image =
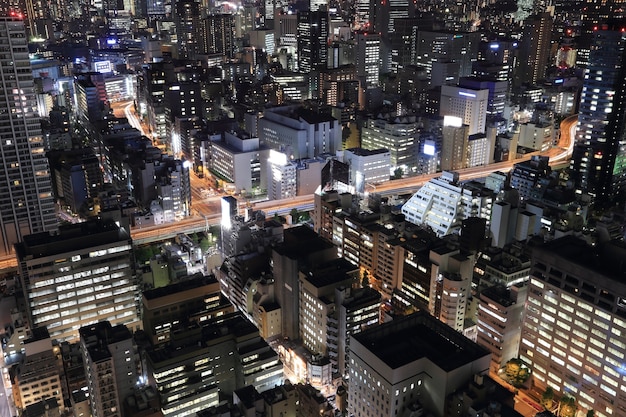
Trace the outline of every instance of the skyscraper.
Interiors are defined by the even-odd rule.
[[[520,47],[520,56],[529,58],[519,60],[519,65],[516,75],[517,86],[525,83],[536,85],[538,81],[544,78],[550,57],[550,49],[553,23],[552,18],[548,12],[545,12],[529,17],[525,22],[524,30]]]
[[[298,13],[298,23],[297,48],[300,72],[307,73],[313,70],[325,69],[327,66],[327,45],[329,33],[328,18],[328,12],[323,9],[318,11],[302,11]]]
[[[56,221],[48,163],[45,156],[43,140],[39,118],[37,114],[37,104],[28,52],[24,22],[16,17],[0,17],[0,154],[3,169],[0,175],[0,256],[13,252],[13,244],[19,242],[24,235],[56,229]]]
[[[614,199],[623,198],[626,185],[626,113],[624,109],[626,97],[626,32],[620,27],[613,25],[605,25],[597,28],[594,32],[588,67],[585,73],[580,103],[576,141],[570,167],[570,175],[578,192],[594,195],[597,204],[603,205]]]

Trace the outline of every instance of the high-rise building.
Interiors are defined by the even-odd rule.
[[[233,14],[215,14],[210,15],[203,19],[203,23],[202,28],[203,32],[202,39],[202,53],[207,54],[219,54],[224,56],[231,57],[233,53],[235,29],[235,18]]]
[[[457,64],[459,77],[469,76],[472,71],[472,63],[477,60],[478,48],[480,41],[480,35],[478,32],[464,33],[440,32],[436,31],[418,31],[416,60],[415,64],[425,67],[428,78],[433,79],[433,63],[438,62],[444,63],[451,62]]]
[[[361,139],[362,147],[366,149],[372,150],[384,148],[389,150],[391,168],[402,168],[405,173],[409,173],[411,169],[416,163],[416,149],[419,143],[419,121],[414,117],[403,117],[386,119],[382,118],[372,119],[367,119],[361,129]]]
[[[313,268],[299,272],[299,292],[300,304],[299,308],[300,336],[304,346],[312,353],[325,356],[329,354],[329,343],[334,341],[336,346],[336,340],[329,340],[328,329],[333,322],[331,316],[335,308],[334,301],[336,288],[350,288],[358,278],[358,268],[343,258],[338,258],[322,265],[317,265]]]
[[[581,96],[575,147],[570,165],[570,177],[574,182],[576,189],[579,193],[587,193],[595,197],[596,204],[604,204],[617,198],[623,197],[626,185],[626,112],[624,108],[626,97],[626,33],[620,26],[599,26],[593,35],[593,41],[588,65],[585,74]]]
[[[472,269],[475,262],[474,256],[462,253],[459,248],[441,246],[430,251],[430,262],[432,262],[429,304],[429,311],[433,316],[457,331],[464,332],[465,328],[465,316],[468,302],[471,297]]]
[[[118,225],[112,220],[97,220],[65,226],[55,236],[45,232],[25,236],[16,248],[21,283],[32,326],[48,327],[51,338],[60,341],[78,341],[78,328],[108,319],[113,325],[124,324],[134,330],[140,327],[136,304],[137,289],[133,279],[133,261],[131,239],[128,231]]]
[[[545,78],[546,70],[550,60],[551,43],[553,19],[549,12],[545,12],[529,17],[524,23],[524,29],[520,46],[520,56],[527,58],[525,59],[519,59],[516,74],[516,80],[518,86],[524,83],[535,85],[542,79]]]
[[[10,254],[13,250],[13,245],[23,239],[24,235],[52,230],[57,227],[50,175],[38,113],[34,82],[31,72],[26,34],[23,21],[14,17],[0,17],[0,68],[0,155],[4,172],[0,176],[0,255]]]
[[[626,285],[624,281],[624,259],[626,255],[623,245],[608,243],[592,247],[584,241],[573,236],[565,236],[542,246],[533,251],[526,311],[523,325],[519,357],[532,367],[534,389],[540,392],[551,386],[557,396],[567,394],[576,398],[578,407],[583,410],[593,410],[598,417],[621,415],[626,414],[626,381],[624,377],[624,353],[626,349]]]
[[[328,59],[327,54],[327,47],[329,32],[328,12],[324,10],[314,11],[302,11],[298,13],[297,51],[298,53],[299,71],[305,73],[326,68]]]
[[[379,33],[365,31],[356,33],[356,54],[355,58],[356,74],[361,82],[361,86],[365,88],[379,85],[380,67],[380,63],[381,37]]]
[[[200,19],[200,3],[195,0],[176,0],[174,8],[174,19],[178,44],[178,51],[180,58],[195,59],[201,44],[199,40],[201,34]]]
[[[405,19],[413,16],[415,12],[416,3],[408,0],[398,0],[382,1],[370,0],[370,9],[372,14],[370,17],[370,21],[372,25],[372,29],[376,32],[380,32],[385,39],[389,38],[389,34],[395,32],[396,28],[396,20],[401,19]]]
[[[468,131],[469,127],[466,125],[460,125],[460,123],[454,123],[451,126],[447,121],[442,130],[442,134],[440,158],[440,166],[443,171],[452,171],[462,169],[468,167],[468,152],[469,148],[468,137],[469,139]]]
[[[489,89],[477,89],[454,86],[444,85],[441,87],[440,116],[452,116],[461,118],[462,123],[469,126],[468,135],[473,135],[477,133],[484,133],[486,129],[486,122],[487,112],[489,105]]]

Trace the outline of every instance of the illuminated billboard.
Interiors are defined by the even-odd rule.
[[[107,60],[108,61],[102,61],[94,62],[94,69],[96,72],[103,73],[108,73],[112,72],[112,69],[111,62]]]

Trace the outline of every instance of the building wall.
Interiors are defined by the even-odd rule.
[[[609,243],[596,253],[600,261],[596,265],[590,258],[595,251],[584,242],[573,237],[565,237],[534,251],[533,255],[526,313],[524,320],[519,354],[521,359],[532,366],[534,386],[541,392],[548,386],[552,387],[557,395],[567,393],[575,397],[580,408],[593,409],[597,417],[604,417],[626,413],[626,382],[623,377],[623,365],[626,346],[623,335],[626,331],[626,287],[610,270],[613,262],[624,257],[623,249]]]

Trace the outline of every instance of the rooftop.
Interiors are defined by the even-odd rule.
[[[214,284],[218,282],[214,275],[209,275],[207,276],[199,274],[192,277],[166,286],[148,290],[143,292],[143,297],[149,300],[160,298],[169,295],[202,287],[207,285]],[[198,296],[202,296],[204,294],[198,294]]]
[[[593,246],[588,245],[585,241],[574,236],[569,235],[558,239],[554,240],[536,249],[534,253],[539,252],[543,253],[550,252],[558,256],[571,263],[590,270],[596,271],[615,281],[626,284],[626,244],[613,241]]]
[[[488,351],[430,315],[424,311],[420,311],[411,315],[374,327],[351,336],[355,339],[392,369],[396,369],[423,358],[426,358],[443,370],[448,372],[488,355]]]
[[[55,234],[48,232],[43,232],[24,236],[23,241],[15,245],[16,254],[18,259],[22,260],[28,257],[32,258],[36,258],[74,252],[78,254],[87,250],[91,247],[102,246],[125,241],[129,243],[131,239],[129,233],[126,229],[120,227],[111,219],[90,221],[59,227],[59,232]]]

